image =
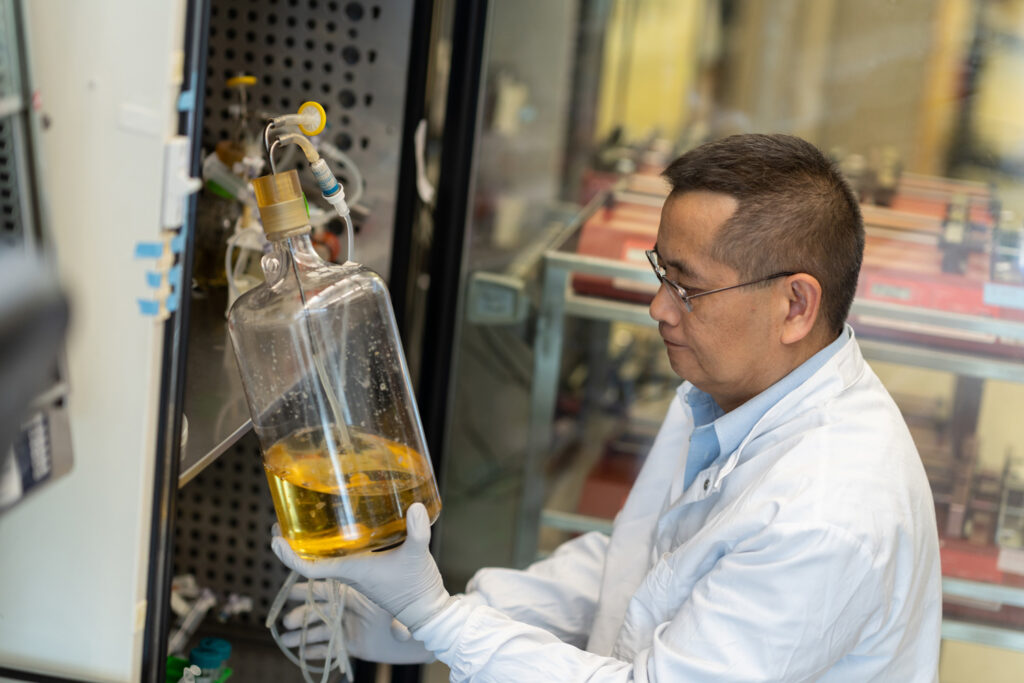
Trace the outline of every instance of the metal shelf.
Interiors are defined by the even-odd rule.
[[[905,305],[859,299],[855,299],[851,308],[852,315],[889,319],[903,323],[911,323],[957,331],[972,332],[996,336],[1005,340],[1024,341],[1024,322],[957,313]]]
[[[184,408],[188,431],[187,440],[182,447],[178,487],[184,486],[251,429],[251,421],[234,356],[227,334],[225,311],[226,300],[224,292],[218,292],[210,296],[193,297],[191,304],[188,351],[188,361]]]
[[[1024,607],[1024,587],[1007,586],[955,578],[943,578],[943,594],[947,596],[963,598],[970,600],[1019,607]]]
[[[942,639],[974,643],[1000,648],[1024,652],[1024,632],[1014,630],[1003,627],[984,625],[945,619],[942,621],[941,634]]]
[[[571,532],[586,533],[592,531],[598,531],[610,535],[613,527],[613,522],[607,519],[574,513],[545,509],[542,514],[541,521],[544,526]]]
[[[915,344],[858,337],[858,341],[866,358],[938,370],[944,370],[967,376],[1024,383],[1024,363],[964,352],[940,350]],[[890,319],[905,323],[909,322],[960,332],[972,332],[996,336],[1003,339],[1024,342],[1024,323],[873,301],[854,300],[850,314]],[[567,285],[571,274],[584,274],[611,277],[639,283],[654,283],[654,277],[649,268],[590,256],[554,251],[545,254],[545,262],[553,277],[565,279]],[[576,294],[568,287],[563,294],[563,314],[585,319],[624,322],[653,327],[656,323],[649,317],[647,305]]]

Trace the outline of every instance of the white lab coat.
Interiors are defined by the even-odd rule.
[[[576,539],[525,571],[489,569],[478,572],[465,595],[413,634],[450,667],[452,681],[902,681],[937,681],[941,612],[941,577],[933,499],[917,451],[896,405],[863,358],[849,327],[847,342],[822,368],[768,411],[734,452],[703,470],[677,500],[668,500],[673,479],[681,476],[693,422],[682,385],[609,538],[595,532]]]

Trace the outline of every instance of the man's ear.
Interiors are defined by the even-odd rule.
[[[782,307],[785,314],[783,322],[780,340],[785,344],[792,344],[800,341],[809,335],[813,330],[818,319],[821,306],[822,289],[820,284],[816,278],[806,273],[800,273],[786,277],[784,281],[784,289],[785,302]]]

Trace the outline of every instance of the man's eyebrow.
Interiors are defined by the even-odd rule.
[[[692,281],[701,281],[700,275],[691,267],[682,261],[674,259],[669,259],[662,255],[656,244],[654,250],[657,255],[666,265],[670,266],[680,273],[681,278]]]

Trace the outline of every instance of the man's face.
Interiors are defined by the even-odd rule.
[[[771,342],[773,338],[772,293],[775,287],[742,287],[693,299],[693,312],[685,310],[684,305],[663,285],[650,305],[650,315],[657,321],[673,371],[713,397],[725,411],[733,409],[769,386],[773,356]],[[668,197],[663,207],[656,246],[661,265],[665,267],[667,278],[680,284],[691,294],[734,285],[742,282],[736,270],[711,258],[711,247],[720,228],[736,211],[739,202],[727,195],[703,191],[696,191]]]

